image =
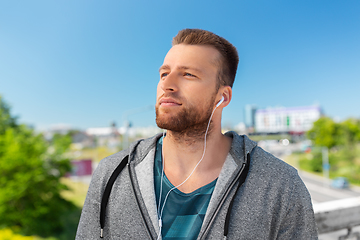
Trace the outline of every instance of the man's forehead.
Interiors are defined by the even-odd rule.
[[[185,69],[189,69],[200,70],[200,68],[196,68],[196,65],[206,63],[210,63],[218,68],[221,56],[218,50],[211,46],[203,45],[197,45],[179,44],[173,46],[168,52],[164,59],[163,66],[159,69],[171,68],[173,63],[178,63],[177,68]]]

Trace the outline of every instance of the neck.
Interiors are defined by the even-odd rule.
[[[182,149],[186,149],[186,150],[191,152],[198,151],[203,148],[205,140],[205,133],[206,135],[206,140],[210,139],[212,137],[213,129],[209,126],[209,130],[203,129],[201,131],[197,131],[194,129],[188,129],[185,131],[180,132],[168,131],[167,132],[168,141],[174,143],[174,147]]]
[[[229,138],[225,136],[221,133],[220,126],[214,126],[207,134],[205,140],[205,133],[201,136],[196,135],[192,134],[179,134],[176,132],[168,131],[164,140],[163,149],[163,155],[165,164],[167,169],[172,168],[182,169],[186,172],[193,169],[198,162],[203,159],[201,166],[199,166],[199,170],[200,169],[208,165],[213,165],[213,161],[217,159],[218,155],[217,153],[222,149],[226,149],[227,153],[230,146],[229,142]]]
[[[219,129],[214,128],[211,134],[207,136],[206,143],[206,149],[204,153],[204,136],[199,139],[190,138],[185,141],[184,140],[180,140],[170,131],[168,131],[163,142],[163,149],[164,171],[170,181],[175,186],[181,183],[191,175],[191,177],[182,185],[178,189],[184,192],[191,192],[217,178],[231,146],[231,139],[223,135]]]

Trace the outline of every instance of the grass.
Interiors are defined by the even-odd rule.
[[[102,147],[93,148],[89,148],[83,149],[82,150],[72,149],[69,154],[69,157],[74,160],[88,159],[92,159],[93,161],[98,162],[104,158],[117,152],[119,151],[116,149],[111,149],[104,146],[100,146]]]
[[[349,148],[341,148],[333,149],[329,151],[329,158],[330,168],[329,172],[330,178],[342,177],[346,177],[351,184],[360,185],[360,147],[359,145],[354,148],[350,150]],[[298,152],[299,153],[294,153],[286,158],[285,161],[291,165],[299,169],[314,173],[318,175],[322,175],[322,154],[318,151],[314,150],[308,153]]]
[[[72,202],[77,206],[81,208],[83,206],[86,196],[89,185],[82,182],[74,181],[69,178],[62,178],[60,182],[64,184],[70,189],[68,190],[63,190],[61,194],[63,198]]]

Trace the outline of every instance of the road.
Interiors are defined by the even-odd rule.
[[[324,180],[323,177],[300,171],[299,170],[299,174],[309,191],[312,198],[313,204],[347,198],[358,197],[360,196],[360,188],[358,187],[352,186],[348,189],[334,189],[329,186],[331,181]]]
[[[324,202],[342,199],[356,197],[360,197],[360,187],[352,186],[348,189],[336,189],[330,188],[330,181],[322,177],[302,171],[298,170],[301,177],[310,193],[312,200],[313,205],[320,204]],[[293,151],[298,150],[302,146],[299,144],[291,144],[287,146],[270,142],[271,143],[266,143],[261,146],[267,151],[280,158],[283,159]],[[324,234],[319,235],[319,240],[337,240],[341,236],[348,234],[346,229],[340,231]],[[353,232],[360,232],[360,226],[353,228]]]
[[[320,204],[323,202],[336,200],[340,199],[356,197],[360,196],[360,188],[353,186],[349,189],[334,189],[329,187],[330,182],[325,180],[321,177],[311,174],[304,172],[299,172],[299,174],[303,180],[309,191],[312,199],[313,204]],[[337,240],[341,236],[347,235],[347,230],[343,230],[319,235],[319,240]],[[360,232],[360,226],[353,228],[353,232]]]

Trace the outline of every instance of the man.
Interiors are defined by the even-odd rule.
[[[77,239],[97,239],[101,235],[106,239],[222,239],[226,238],[231,239],[317,239],[317,234],[310,196],[295,169],[260,148],[246,136],[240,136],[233,132],[221,134],[221,119],[222,109],[230,103],[232,96],[232,87],[237,69],[238,57],[236,49],[226,40],[210,32],[197,29],[184,29],[173,40],[173,46],[168,52],[160,69],[160,79],[157,90],[156,109],[156,121],[158,126],[167,131],[152,138],[133,143],[130,148],[108,157],[101,161],[93,176],[78,228]],[[114,171],[124,158],[127,164],[121,172]],[[108,201],[105,196],[110,193]]]

